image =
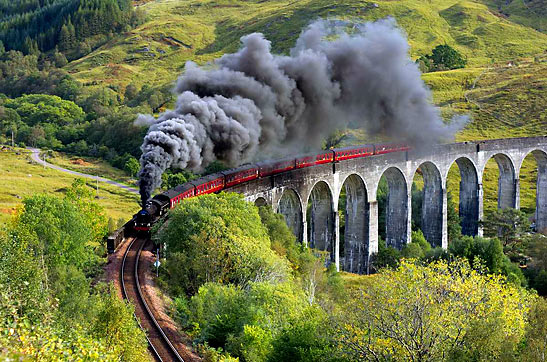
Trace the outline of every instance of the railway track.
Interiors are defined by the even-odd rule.
[[[123,296],[134,304],[135,308],[135,316],[140,326],[147,334],[147,338],[149,345],[149,349],[154,358],[158,361],[166,362],[171,361],[184,361],[162,329],[151,311],[142,294],[139,281],[139,261],[141,253],[148,240],[143,238],[135,238],[129,241],[130,243],[125,252],[122,260],[121,275],[121,283]]]

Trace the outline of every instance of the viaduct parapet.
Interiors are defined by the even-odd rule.
[[[246,199],[260,205],[268,204],[277,212],[284,215],[287,223],[298,238],[312,247],[329,252],[331,260],[340,269],[356,273],[366,273],[371,255],[378,251],[378,214],[377,191],[381,176],[385,176],[389,187],[386,215],[386,244],[400,249],[411,240],[411,189],[415,173],[420,172],[424,181],[421,226],[426,239],[434,246],[447,247],[447,177],[451,167],[455,162],[460,170],[459,207],[463,235],[483,235],[479,223],[483,216],[483,195],[482,180],[486,163],[493,157],[499,168],[498,191],[498,208],[520,208],[519,176],[522,163],[527,155],[531,154],[536,158],[538,169],[536,207],[536,226],[538,230],[547,229],[547,136],[541,137],[502,139],[431,146],[426,149],[392,153],[348,160],[295,170],[252,181],[234,187],[229,190],[242,193]],[[339,202],[342,189],[346,192],[344,244],[340,244],[339,225]]]

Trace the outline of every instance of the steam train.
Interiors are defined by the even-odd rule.
[[[334,149],[279,160],[244,165],[236,168],[209,175],[176,187],[156,195],[147,202],[143,209],[134,216],[134,229],[141,232],[148,232],[153,224],[168,211],[185,199],[205,194],[214,193],[254,179],[270,176],[291,170],[329,163],[333,163],[344,160],[394,152],[400,152],[410,150],[407,144],[397,144],[365,145]]]

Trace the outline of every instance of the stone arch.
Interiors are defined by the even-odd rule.
[[[433,247],[442,246],[443,228],[443,187],[441,175],[439,168],[433,162],[427,161],[419,165],[415,172],[421,174],[424,182],[424,186],[422,192],[422,202],[421,229],[426,239]]]
[[[383,176],[385,176],[388,184],[388,189],[386,213],[386,245],[394,247],[400,250],[408,241],[408,223],[409,219],[407,183],[403,173],[398,167],[389,167],[384,171]]]
[[[511,208],[516,208],[517,195],[516,180],[516,176],[514,164],[511,158],[505,154],[499,153],[492,156],[497,163],[499,172],[498,177],[498,209]]]
[[[268,204],[265,198],[263,197],[257,197],[254,202],[254,205],[258,207],[260,207],[268,205]]]
[[[313,187],[308,199],[308,210],[307,215],[309,216],[308,233],[308,245],[313,248],[330,253],[329,258],[331,262],[335,262],[335,252],[334,213],[332,192],[328,184],[324,181],[318,181]]]
[[[530,152],[535,158],[537,165],[537,172],[536,195],[535,226],[537,231],[547,234],[547,152],[540,150],[534,150]]]
[[[343,247],[344,251],[343,255],[344,259],[342,265],[343,270],[349,272],[363,274],[367,271],[369,251],[369,208],[367,190],[366,186],[362,178],[356,174],[351,174],[346,178],[342,184],[342,189],[345,190],[346,199],[344,211],[345,220],[344,241]]]
[[[295,190],[290,188],[285,188],[279,201],[277,211],[278,213],[283,215],[288,226],[300,242],[302,239],[302,229],[303,223],[301,198]]]
[[[480,191],[478,173],[476,166],[468,157],[461,157],[455,160],[460,172],[461,179],[459,187],[459,213],[462,230],[462,235],[467,235],[474,236],[478,235],[479,228],[480,206]]]

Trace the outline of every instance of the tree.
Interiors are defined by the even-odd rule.
[[[134,157],[130,157],[125,163],[124,168],[125,171],[132,177],[136,175],[140,168],[140,164],[138,160]]]
[[[503,241],[503,246],[507,246],[517,241],[523,233],[529,231],[530,225],[527,215],[523,211],[511,208],[506,208],[502,209],[497,209],[493,212],[487,214],[483,223],[485,235],[491,237],[498,237]]]
[[[55,94],[63,99],[75,102],[77,98],[81,93],[81,89],[82,87],[80,83],[73,78],[68,76],[62,79],[55,89]]]
[[[32,127],[28,136],[27,141],[32,147],[35,147],[44,143],[45,141],[45,134],[44,129],[39,125],[35,125],[37,126]]]
[[[531,309],[528,317],[529,321],[526,327],[525,346],[523,353],[523,360],[530,361],[547,361],[547,301],[543,298],[538,298]]]
[[[433,71],[463,68],[466,65],[467,61],[458,51],[448,45],[439,45],[434,48],[431,55],[427,55],[423,56],[417,60],[417,62],[422,70],[423,71]]]
[[[222,193],[218,195],[206,195],[186,200],[174,209],[169,216],[169,223],[160,227],[154,237],[158,242],[167,246],[166,268],[172,290],[178,294],[194,295],[205,282],[231,283],[245,285],[252,281],[267,281],[274,282],[286,279],[290,271],[288,262],[276,254],[270,247],[270,240],[254,205],[243,200],[242,195],[231,193]]]
[[[430,57],[433,61],[436,66],[439,67],[443,66],[447,69],[454,69],[463,68],[467,62],[458,51],[448,45],[439,45],[434,48]]]
[[[170,189],[183,184],[189,181],[189,180],[187,176],[184,172],[176,172],[178,173],[169,174],[167,175],[167,179],[166,183],[165,188]]]
[[[446,359],[449,355],[468,357],[477,356],[487,356],[493,360],[509,351],[515,354],[519,342],[524,335],[527,312],[535,297],[524,289],[505,283],[504,276],[486,275],[472,269],[466,261],[458,260],[451,263],[440,261],[424,266],[405,261],[396,269],[386,269],[374,277],[367,279],[360,290],[344,305],[345,311],[338,318],[336,338],[340,349],[344,355],[355,360],[411,360],[418,361]],[[479,336],[475,333],[478,326],[492,328],[484,331],[492,331]]]
[[[226,170],[227,168],[221,161],[217,160],[216,160],[212,162],[205,168],[204,175],[206,175],[220,172],[221,171]]]
[[[449,245],[452,240],[458,239],[462,236],[461,227],[461,221],[458,213],[456,209],[456,205],[454,201],[453,202],[453,197],[450,191],[447,194],[447,228]]]
[[[455,240],[450,244],[448,249],[451,255],[461,258],[466,258],[471,265],[480,260],[488,270],[490,273],[500,273],[505,257],[503,253],[503,248],[499,240],[495,238],[490,239],[479,237],[464,236],[460,239]]]
[[[126,102],[130,101],[136,98],[138,94],[138,91],[135,85],[131,83],[132,84],[127,85],[125,91],[124,95]]]
[[[53,55],[54,62],[56,67],[59,68],[61,68],[65,66],[68,62],[68,61],[63,53],[56,51]]]
[[[29,95],[25,95],[9,101],[5,103],[6,107],[14,109],[21,117],[21,121],[31,126],[46,123],[50,123],[61,126],[81,122],[84,118],[85,114],[81,108],[72,101],[64,100],[57,96],[41,94],[33,94]]]
[[[373,269],[379,270],[386,267],[393,268],[397,267],[401,257],[401,255],[399,251],[393,247],[387,246],[384,240],[380,238],[378,242],[378,253],[374,256],[372,261]]]

